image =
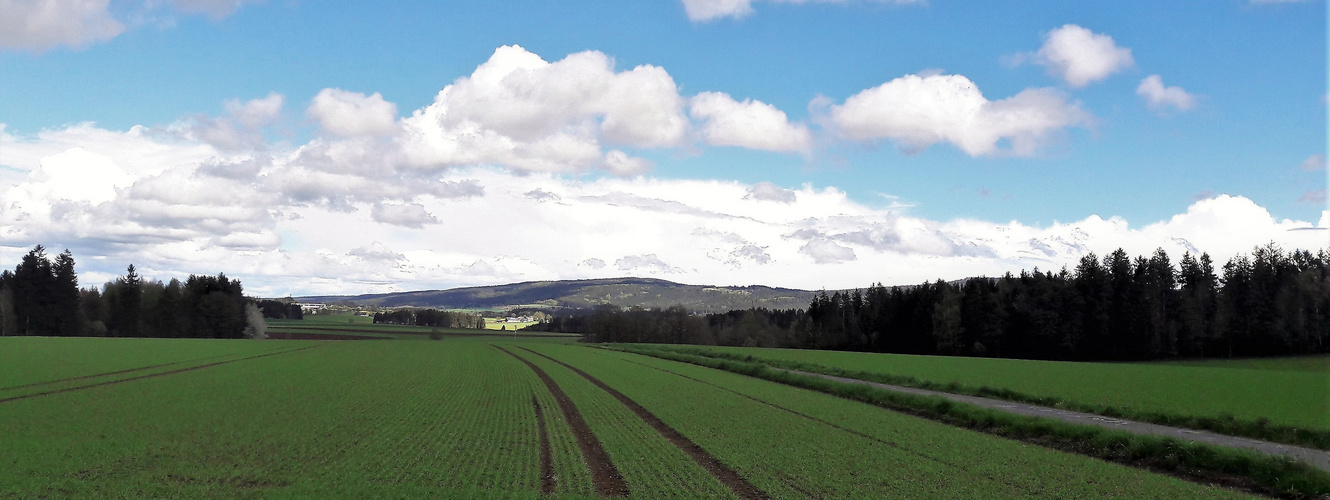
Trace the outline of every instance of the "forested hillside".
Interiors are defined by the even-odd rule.
[[[995,278],[978,277],[951,283],[940,281],[909,287],[885,287],[877,283],[863,290],[817,294],[803,310],[748,309],[697,317],[680,308],[644,310],[603,307],[591,313],[558,317],[537,329],[585,333],[596,342],[656,342],[737,345],[1064,360],[1139,360],[1169,358],[1266,356],[1330,352],[1330,252],[1285,251],[1271,244],[1234,258],[1217,269],[1208,255],[1185,254],[1176,266],[1164,250],[1132,259],[1120,248],[1101,259],[1092,253],[1083,257],[1075,268],[1052,272],[1032,270]]]

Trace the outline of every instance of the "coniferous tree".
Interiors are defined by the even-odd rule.
[[[55,316],[56,333],[65,336],[77,336],[81,334],[84,328],[84,320],[79,307],[79,289],[74,260],[71,251],[67,249],[55,259],[52,270],[54,277],[50,293],[52,312]]]

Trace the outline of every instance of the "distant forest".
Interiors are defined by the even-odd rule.
[[[448,311],[429,309],[406,308],[386,312],[374,313],[372,323],[381,324],[411,325],[463,329],[484,329],[485,321],[483,317],[477,314],[459,311]]]
[[[1081,258],[1075,269],[1055,272],[1025,271],[996,278],[973,278],[950,283],[944,281],[889,288],[876,283],[865,290],[817,294],[807,309],[771,310],[759,308],[698,316],[681,307],[661,309],[622,309],[612,306],[557,317],[527,329],[585,334],[589,341],[731,345],[1059,360],[1144,360],[1170,358],[1274,356],[1330,352],[1330,255],[1324,250],[1286,252],[1271,243],[1234,258],[1217,270],[1208,254],[1184,254],[1176,268],[1162,248],[1148,257],[1131,258],[1120,248],[1101,259],[1092,253]]]
[[[52,260],[46,255],[44,246],[38,245],[25,255],[13,271],[6,270],[0,273],[0,335],[229,338],[242,338],[262,335],[262,326],[251,326],[260,311],[243,296],[242,283],[224,276],[190,276],[183,283],[173,278],[169,283],[142,280],[131,263],[125,275],[103,285],[102,289],[92,288],[80,289],[73,256],[67,249]]]

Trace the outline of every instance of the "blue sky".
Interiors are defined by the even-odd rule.
[[[76,215],[90,228],[62,232],[12,223],[0,241],[10,254],[36,243],[76,247],[107,266],[93,271],[110,277],[125,259],[146,260],[162,277],[201,271],[183,247],[235,262],[259,255],[292,260],[326,250],[340,262],[293,273],[242,265],[248,281],[273,293],[308,291],[310,275],[346,292],[640,273],[693,282],[759,282],[810,287],[858,286],[854,278],[889,281],[1055,265],[1102,246],[1163,246],[1182,237],[1195,249],[1223,254],[1236,250],[1201,248],[1182,226],[1142,236],[1145,228],[1186,213],[1215,209],[1217,220],[1247,220],[1211,205],[1227,204],[1265,212],[1269,227],[1205,228],[1242,235],[1242,245],[1274,239],[1288,246],[1326,247],[1324,230],[1286,240],[1272,229],[1324,225],[1326,205],[1326,4],[1320,1],[1064,2],[705,2],[394,2],[388,3],[203,0],[140,2],[75,1],[84,14],[45,24],[16,17],[0,23],[0,134],[0,189],[15,221]],[[681,132],[621,139],[606,124],[618,110],[559,115],[559,129],[593,146],[605,165],[528,156],[512,161],[487,153],[458,158],[433,155],[428,166],[372,165],[396,132],[348,133],[314,103],[325,89],[341,89],[326,100],[380,97],[399,124],[435,103],[440,90],[471,75],[501,47],[515,45],[551,64],[588,51],[611,58],[615,76],[644,65],[660,70],[675,86],[662,105],[687,122]],[[667,260],[667,250],[643,246],[596,254],[601,240],[673,241],[663,228],[653,236],[581,227],[572,249],[553,260],[525,248],[540,245],[518,234],[510,248],[451,248],[446,233],[503,230],[500,216],[489,226],[460,226],[450,214],[467,204],[502,203],[499,185],[571,189],[565,204],[633,192],[635,199],[698,208],[681,190],[698,182],[720,183],[744,193],[769,192],[791,212],[763,237],[761,229],[722,228],[718,245]],[[259,181],[228,187],[273,203],[244,221],[190,217],[198,203],[136,218],[110,205],[148,206],[152,183],[207,183],[200,164],[248,162]],[[479,182],[480,191],[463,196],[375,189],[329,195],[282,177],[310,178],[312,145],[339,148],[360,166],[355,179],[394,177],[402,182]],[[985,221],[990,228],[1013,224],[1032,231],[1030,241],[1071,241],[1079,223],[1093,217],[1126,221],[1125,235],[1095,236],[1031,260],[1030,248],[1000,248],[990,230],[963,229],[964,221]],[[966,81],[995,109],[1011,98],[1008,114],[958,115],[940,111],[962,97],[867,99],[870,90],[916,81],[928,92],[942,87]],[[760,123],[738,121],[727,131],[709,129],[724,117],[747,116],[731,105],[702,117],[702,93],[725,93],[727,102],[761,104],[785,114]],[[537,116],[518,109],[512,117],[481,113],[471,118],[522,142]],[[366,237],[333,242],[298,224],[323,216]],[[274,93],[281,99],[250,128],[234,109]],[[902,245],[903,220],[916,221],[946,244]],[[92,184],[71,195],[40,187],[62,171]],[[638,203],[618,220],[662,225],[661,212]],[[755,143],[764,124],[789,133],[799,147]],[[174,148],[150,160],[134,156],[127,138],[136,126],[143,148]],[[626,170],[605,166],[612,151],[638,162]],[[535,206],[506,215],[520,221],[552,211]],[[36,12],[44,0],[15,0],[13,12]],[[1145,82],[1157,75],[1161,101],[1150,101]],[[731,217],[748,209],[725,205],[706,210]],[[244,143],[217,144],[216,127]],[[695,236],[709,225],[695,220],[684,233]],[[364,272],[375,247],[381,269]],[[94,155],[50,157],[75,147]],[[846,206],[811,205],[820,195]],[[891,270],[891,262],[905,262],[917,272]],[[340,120],[366,124],[369,117],[338,115]],[[923,107],[916,117],[900,110],[912,103]],[[557,74],[534,84],[556,88]],[[109,234],[92,226],[131,228]],[[47,208],[14,209],[17,201]]]

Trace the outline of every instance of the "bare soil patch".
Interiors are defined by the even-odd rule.
[[[540,448],[541,490],[543,494],[548,495],[553,494],[557,484],[557,480],[553,468],[551,452],[551,448],[543,412],[538,400],[533,393],[532,400],[535,414],[537,419]]]
[[[705,450],[677,431],[666,424],[639,404],[584,371],[558,360],[528,349],[520,348],[526,351],[553,361],[573,371],[608,393],[635,413],[645,422],[733,491],[739,498],[752,499],[763,499],[770,498],[767,494],[749,482],[732,469],[725,465]]]
[[[630,492],[626,483],[599,441],[595,436],[569,397],[543,370],[529,361],[509,351],[495,345],[491,346],[521,361],[534,371],[554,397],[572,430],[576,441],[590,470],[594,487],[598,495],[612,497],[626,497]]]

